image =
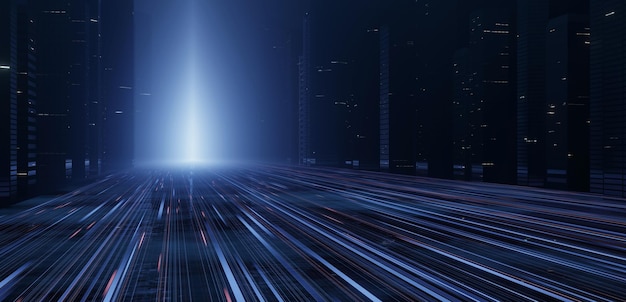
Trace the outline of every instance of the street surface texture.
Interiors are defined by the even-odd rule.
[[[359,171],[275,166],[244,166],[139,170],[109,176],[93,184],[27,208],[0,210],[0,301],[382,301],[567,301],[626,301],[626,200],[607,197],[509,186],[456,182]]]

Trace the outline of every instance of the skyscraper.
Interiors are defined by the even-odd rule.
[[[515,64],[514,25],[511,10],[504,8],[500,9],[491,8],[474,11],[470,17],[469,47],[462,51],[458,51],[455,58],[455,96],[454,104],[457,111],[455,119],[460,118],[457,122],[455,146],[458,164],[463,167],[464,179],[480,179],[490,182],[513,183],[515,178],[515,151],[514,147],[515,127],[514,79]],[[459,167],[454,170],[459,174]]]
[[[589,41],[590,35],[588,17],[584,15],[566,14],[550,20],[547,27],[546,82],[546,144],[547,166],[546,187],[583,191],[588,191],[589,159]]]
[[[395,7],[404,10],[395,16],[409,21],[408,25],[416,33],[412,39],[414,43],[416,59],[414,78],[407,79],[407,85],[415,85],[415,124],[413,125],[415,141],[416,174],[440,178],[451,178],[453,169],[453,149],[452,145],[453,125],[450,121],[452,114],[454,94],[453,89],[453,82],[450,72],[453,56],[456,50],[468,40],[462,41],[459,37],[468,35],[458,28],[466,28],[467,17],[459,17],[467,13],[467,1],[450,0],[438,1],[418,0],[420,1],[407,1],[402,5],[396,5],[396,1],[390,2]]]
[[[417,51],[415,43],[415,33],[413,27],[393,24],[381,27],[380,34],[380,117],[379,122],[380,132],[380,170],[396,173],[411,174],[416,174],[417,150],[417,131],[422,131],[417,118],[417,59]]]
[[[380,73],[379,55],[380,36],[379,24],[372,22],[364,22],[364,27],[359,29],[354,35],[359,46],[355,51],[353,68],[354,94],[354,102],[350,113],[350,123],[352,127],[351,138],[353,142],[350,148],[354,168],[373,170],[379,170],[379,107]]]
[[[590,121],[591,125],[590,158],[590,192],[626,197],[626,46],[624,37],[626,37],[626,3],[621,0],[591,0],[590,5],[591,27],[590,96]]]
[[[476,130],[476,125],[472,121],[470,116],[474,113],[472,85],[471,79],[470,64],[471,60],[468,47],[464,47],[457,50],[454,55],[452,63],[453,79],[453,88],[454,92],[452,109],[453,123],[453,178],[459,180],[467,180],[482,181],[483,172],[482,165],[473,164],[475,155],[473,143]]]
[[[18,198],[23,199],[30,197],[37,193],[37,138],[38,134],[37,123],[37,105],[36,68],[37,64],[36,57],[36,50],[35,21],[27,5],[27,1],[19,1],[17,8],[17,128],[17,156]]]
[[[71,178],[71,162],[68,145],[71,141],[71,127],[69,118],[70,110],[69,77],[71,62],[70,54],[71,44],[71,19],[68,14],[69,6],[67,1],[58,1],[36,0],[31,3],[31,8],[37,24],[36,29],[38,55],[37,60],[37,71],[38,105],[37,128],[46,130],[38,134],[38,177],[42,193],[54,192],[67,184],[67,178]]]
[[[545,137],[545,87],[546,83],[545,76],[546,33],[545,29],[549,18],[550,1],[540,0],[517,0],[517,31],[518,35],[517,44],[517,173],[517,181],[518,185],[539,186],[544,186],[545,182],[546,166],[545,154],[546,150]]]
[[[38,175],[42,192],[54,192],[73,182],[80,182],[97,174],[99,158],[98,143],[102,118],[101,114],[100,55],[101,32],[99,22],[100,8],[98,0],[80,1],[33,0],[29,5],[36,22],[37,62],[38,116],[38,129],[46,129],[38,134]]]
[[[3,119],[2,137],[6,143],[2,145],[2,190],[11,202],[31,196],[37,188],[38,193],[52,193],[64,190],[68,184],[81,182],[100,173],[106,150],[110,169],[128,167],[132,162],[133,131],[133,98],[132,94],[133,72],[133,18],[132,3],[91,0],[58,1],[54,0],[2,1],[5,26],[2,26],[2,66],[3,85],[2,114],[7,114]],[[106,124],[110,134],[105,141],[103,137]],[[107,17],[103,27],[102,19],[103,11]],[[107,53],[103,56],[103,47],[107,47]],[[118,109],[108,110],[108,105]]]
[[[363,6],[379,7],[374,1],[357,7],[352,3],[333,4],[333,9],[328,11],[328,3],[316,2],[305,18],[302,55],[300,59],[299,129],[300,143],[300,163],[359,168],[378,169],[378,98],[380,76],[378,71],[379,45],[378,35],[380,20],[373,12],[379,12]],[[354,19],[345,19],[346,14],[354,14]]]
[[[17,198],[17,96],[17,10],[15,1],[1,1],[0,6],[0,121],[0,207],[15,202]]]
[[[101,1],[99,21],[101,34],[102,75],[101,82],[103,122],[103,170],[112,171],[132,167],[134,156],[134,131],[128,131],[134,128],[134,79],[134,6],[133,1],[121,0]]]
[[[302,53],[299,57],[298,62],[298,162],[302,165],[309,165],[314,164],[314,159],[310,147],[310,94],[309,89],[310,51],[310,23],[308,13],[303,17]]]
[[[0,206],[10,204],[35,194],[37,168],[36,153],[37,149],[36,104],[35,64],[36,64],[34,36],[33,32],[34,22],[30,15],[26,5],[26,1],[4,1],[0,7],[2,14],[1,18],[3,23],[0,27],[0,98],[0,111],[2,115],[0,119],[0,182]]]
[[[87,159],[85,163],[86,177],[91,178],[98,176],[102,171],[103,148],[102,131],[104,118],[103,111],[101,85],[102,87],[102,67],[101,44],[100,15],[100,0],[89,0],[86,7],[87,13],[87,17],[85,21],[87,45],[87,79],[86,83],[88,93],[86,102],[87,112]]]

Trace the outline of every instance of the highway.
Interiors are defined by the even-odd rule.
[[[0,210],[0,301],[626,301],[626,200],[595,195],[489,184],[460,182],[338,169],[256,165],[223,167],[138,169],[112,175],[70,193],[18,211]]]

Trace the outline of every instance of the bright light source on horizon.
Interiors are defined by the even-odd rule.
[[[197,122],[196,115],[193,104],[196,100],[188,100],[189,104],[188,105],[190,109],[189,110],[187,123],[186,138],[185,137],[186,143],[186,161],[195,162],[200,160],[201,156],[199,153],[198,146],[200,144],[199,140],[202,138],[199,134],[198,124]]]
[[[165,7],[156,9],[154,14],[143,16],[151,20],[153,27],[144,29],[141,52],[135,54],[142,72],[138,82],[136,114],[136,159],[136,165],[212,165],[240,160],[241,153],[255,150],[241,143],[248,134],[256,132],[247,130],[255,119],[249,112],[258,113],[250,106],[241,106],[250,101],[249,94],[256,89],[255,82],[250,80],[248,71],[239,73],[242,63],[232,61],[241,55],[235,46],[224,42],[223,31],[216,30],[214,25],[221,16],[211,10],[212,4],[199,0],[184,0],[177,2],[169,2]]]
[[[203,58],[204,53],[200,50],[202,43],[197,30],[198,26],[195,16],[195,1],[189,1],[189,16],[186,20],[186,28],[182,43],[176,47],[176,54],[180,61],[179,68],[170,76],[178,80],[173,82],[171,95],[174,99],[172,103],[172,112],[175,116],[174,120],[170,122],[169,133],[170,141],[168,153],[170,158],[170,163],[187,164],[202,164],[211,161],[211,150],[210,145],[213,135],[211,127],[213,123],[210,112],[211,104],[210,93],[206,90],[208,77],[205,73]]]
[[[196,72],[192,71],[189,74],[189,96],[185,101],[186,112],[182,118],[184,119],[178,124],[185,128],[178,131],[185,134],[180,136],[184,140],[180,146],[184,146],[184,153],[182,157],[185,163],[202,163],[206,158],[205,144],[208,138],[207,136],[208,131],[200,121],[202,118],[197,115],[204,110],[200,110],[203,99],[203,95],[198,93],[198,88],[196,83],[199,76]]]

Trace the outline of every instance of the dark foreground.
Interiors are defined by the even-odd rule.
[[[568,300],[613,301],[626,299],[626,201],[595,196],[494,185],[461,183],[370,173],[331,170],[272,167],[184,170],[139,170],[111,177],[67,195],[19,212],[0,211],[0,300],[15,301],[118,301],[301,301],[324,300],[354,301],[487,300]]]

